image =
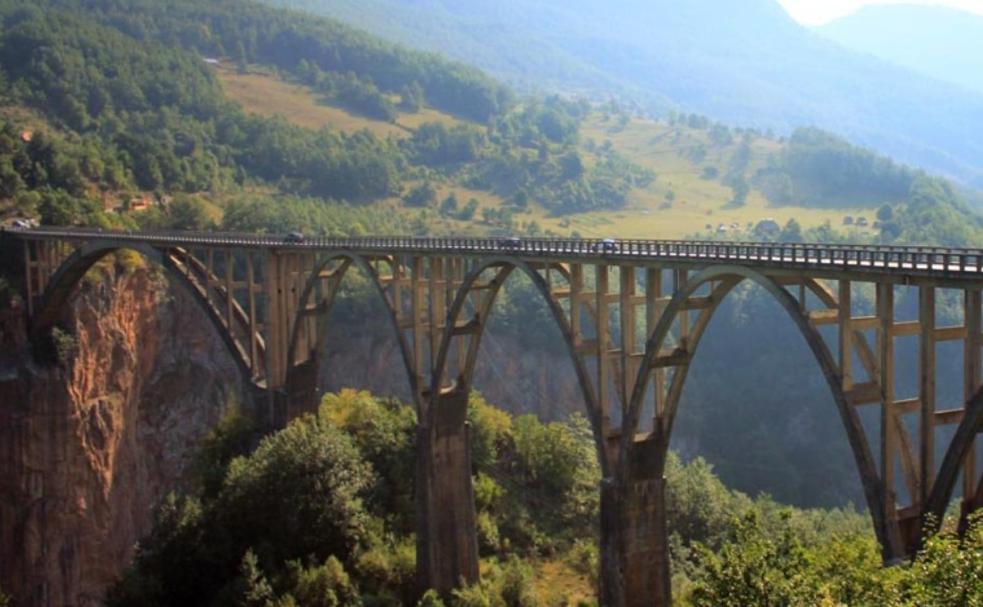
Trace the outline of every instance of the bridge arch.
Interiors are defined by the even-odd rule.
[[[940,528],[954,491],[958,476],[963,467],[966,457],[980,432],[983,432],[983,389],[981,387],[965,406],[965,414],[957,429],[947,449],[928,498],[924,506],[925,514],[930,516],[925,521],[925,532],[934,533]],[[978,479],[973,479],[976,495],[968,495],[963,498],[973,500],[978,508],[983,501],[983,475]]]
[[[301,293],[295,316],[291,320],[291,326],[289,335],[287,388],[291,389],[298,381],[298,365],[293,364],[296,358],[302,327],[302,315],[316,294],[319,298],[314,348],[315,352],[321,352],[325,345],[328,327],[328,320],[342,282],[353,267],[361,271],[370,282],[373,290],[384,304],[391,328],[395,334],[411,391],[417,410],[421,407],[419,377],[409,344],[400,327],[396,306],[400,303],[391,299],[377,271],[367,258],[350,251],[341,251],[319,259],[306,282]],[[342,264],[330,276],[324,292],[318,294],[318,287],[325,278],[322,274],[335,262]],[[313,374],[314,390],[319,382],[319,370],[315,369]],[[392,264],[392,260],[381,260]]]
[[[565,312],[551,292],[551,287],[540,273],[525,261],[504,257],[485,258],[468,272],[456,294],[447,316],[447,325],[442,337],[430,385],[431,393],[436,394],[443,388],[441,384],[446,373],[451,348],[456,328],[469,299],[479,287],[487,293],[477,308],[473,337],[468,343],[464,364],[453,381],[452,390],[468,392],[471,388],[480,344],[485,332],[489,315],[506,280],[514,271],[527,276],[548,307],[553,321],[559,329],[566,349],[572,363],[585,404],[594,435],[603,475],[607,476],[610,464],[605,456],[601,417],[597,404],[596,392],[587,369],[577,352],[573,330]],[[495,277],[485,285],[480,285],[479,280],[490,270],[497,270]]]
[[[711,293],[711,305],[703,311],[693,327],[686,346],[687,361],[678,367],[668,390],[665,408],[665,419],[661,434],[659,466],[663,466],[670,441],[672,429],[689,366],[689,360],[696,351],[709,322],[728,293],[739,284],[749,280],[764,289],[785,311],[803,336],[824,376],[845,430],[860,477],[876,534],[887,556],[895,556],[902,552],[899,530],[885,516],[884,499],[874,458],[858,415],[843,389],[841,373],[832,354],[817,329],[811,324],[807,315],[793,295],[772,278],[743,266],[718,265],[706,268],[690,279],[673,296],[649,338],[628,406],[624,423],[623,437],[634,437],[638,425],[653,367],[669,336],[676,318],[686,308],[687,300],[706,284],[718,283]],[[631,461],[635,441],[622,438],[620,462]],[[836,302],[822,294],[822,285],[807,285],[827,306]],[[625,466],[620,469],[622,483],[626,482],[629,469]]]
[[[59,265],[42,293],[39,308],[31,319],[31,332],[34,339],[42,336],[54,326],[61,311],[75,292],[80,281],[94,265],[109,255],[121,250],[133,251],[161,267],[190,293],[196,303],[214,327],[234,360],[247,384],[255,383],[247,351],[238,343],[230,328],[225,325],[221,316],[207,298],[207,287],[197,283],[190,274],[181,271],[174,256],[166,249],[158,248],[146,243],[130,240],[111,240],[85,241]],[[262,343],[262,338],[253,338]],[[205,270],[197,268],[198,273]]]

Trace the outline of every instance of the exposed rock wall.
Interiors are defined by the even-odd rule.
[[[0,368],[0,586],[22,606],[77,606],[98,604],[106,588],[132,558],[137,540],[149,531],[154,508],[162,496],[183,482],[195,445],[221,417],[229,403],[240,402],[244,391],[237,368],[211,325],[188,294],[165,283],[151,272],[140,270],[84,286],[61,321],[77,343],[65,364],[41,367],[32,362],[26,347],[22,311],[7,311],[2,318]]]
[[[565,351],[548,353],[526,350],[512,338],[498,335],[489,330],[482,342],[475,371],[474,386],[488,401],[513,413],[534,413],[547,421],[564,419],[571,413],[587,413],[572,364]],[[350,327],[335,327],[330,330],[328,344],[322,358],[322,390],[329,392],[348,387],[368,390],[379,395],[393,396],[408,402],[410,395],[406,371],[396,340],[388,335],[356,333],[359,329]]]

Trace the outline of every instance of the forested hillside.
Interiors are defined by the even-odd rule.
[[[626,1],[615,4],[598,0],[473,0],[466,2],[447,0],[267,0],[270,4],[302,8],[338,18],[395,40],[474,62],[502,77],[514,79],[534,88],[547,87],[590,94],[605,100],[615,93],[659,114],[672,107],[706,114],[718,120],[788,133],[800,126],[815,125],[892,156],[979,185],[983,169],[983,152],[978,125],[983,112],[983,94],[921,75],[870,56],[844,48],[795,23],[775,0]]]

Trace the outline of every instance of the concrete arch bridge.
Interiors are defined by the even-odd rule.
[[[84,273],[104,256],[128,248],[161,265],[176,281],[188,288],[217,328],[247,380],[267,398],[270,423],[276,425],[318,402],[318,357],[323,348],[329,314],[343,277],[354,268],[366,275],[388,312],[418,413],[418,570],[423,584],[443,590],[478,578],[478,556],[466,413],[468,396],[489,312],[509,275],[525,274],[542,297],[562,335],[580,387],[601,463],[601,600],[604,605],[670,605],[663,471],[673,424],[691,360],[715,311],[730,291],[746,280],[759,285],[778,303],[798,329],[825,378],[854,457],[876,534],[886,563],[914,554],[922,533],[941,519],[958,487],[964,516],[983,504],[983,480],[975,463],[983,417],[981,365],[983,249],[673,241],[375,237],[306,239],[226,233],[113,232],[49,227],[3,232],[5,256],[19,267],[32,331],[40,339],[51,329]],[[963,367],[963,390],[959,402],[936,403],[937,343],[959,342],[962,360],[942,362]],[[919,342],[918,396],[909,400],[896,397],[894,343],[905,336]],[[963,312],[959,326],[937,326],[936,296],[941,289],[962,292]],[[918,312],[915,320],[896,319],[895,297],[900,288],[917,290]],[[859,314],[853,292],[864,283],[877,294],[873,314]],[[859,416],[861,407],[880,412],[876,432],[866,432]]]

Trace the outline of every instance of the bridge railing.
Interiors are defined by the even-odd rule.
[[[392,252],[474,253],[519,256],[551,257],[596,255],[618,259],[631,258],[738,261],[759,264],[804,265],[826,267],[853,267],[903,271],[910,270],[966,274],[983,274],[983,249],[941,247],[799,243],[735,242],[629,239],[622,240],[494,237],[435,237],[385,236],[347,237],[313,236],[303,238],[230,232],[142,231],[108,231],[90,228],[49,228],[3,230],[26,238],[82,240],[106,239],[143,242],[188,247],[253,247],[287,249],[313,249]]]

